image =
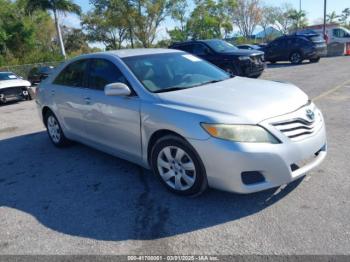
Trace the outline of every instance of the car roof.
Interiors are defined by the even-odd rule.
[[[192,44],[193,43],[207,43],[213,41],[224,41],[226,40],[218,39],[200,39],[196,40],[188,40],[180,42],[174,42],[172,45],[172,46],[175,45]]]
[[[158,54],[174,53],[183,52],[181,51],[172,49],[158,48],[138,48],[134,49],[125,49],[109,51],[95,53],[89,55],[96,55],[107,54],[116,56],[120,58],[132,57],[137,56],[147,55]]]

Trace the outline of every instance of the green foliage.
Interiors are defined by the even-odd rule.
[[[287,14],[287,18],[289,18],[292,22],[291,30],[297,30],[306,26],[307,26],[306,12],[302,10],[300,11],[294,10],[296,9],[291,9]]]
[[[46,1],[16,0],[18,1],[4,0],[0,0],[0,66],[6,65],[27,64],[51,61],[61,61],[63,58],[59,51],[59,47],[57,41],[57,36],[54,22],[48,11],[43,8],[39,8],[32,5],[32,9],[28,8],[33,2],[42,3]],[[81,31],[68,30],[63,34],[68,47],[68,53],[75,54],[85,53],[91,51],[87,44],[86,39]],[[68,5],[65,10],[72,10],[75,12],[80,10],[80,6],[73,6]],[[62,3],[66,4],[70,1],[62,1],[58,8],[63,9]]]
[[[181,24],[168,32],[172,41],[183,41],[189,39],[199,39],[222,38],[227,36],[233,29],[230,19],[229,11],[228,7],[232,7],[235,5],[235,1],[231,0],[221,0],[217,1],[211,0],[195,0],[195,4],[196,6],[187,19],[185,11],[188,4],[180,1],[176,7],[172,17]]]

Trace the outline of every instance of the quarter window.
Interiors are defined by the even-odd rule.
[[[56,78],[53,83],[53,84],[66,86],[79,87],[85,87],[85,74],[87,67],[88,63],[87,60],[79,60],[68,65]]]
[[[104,89],[105,86],[111,83],[121,82],[127,84],[128,84],[127,81],[123,75],[117,67],[111,62],[107,60],[103,59],[93,59],[91,62],[89,74],[89,88],[101,90],[105,90]]]

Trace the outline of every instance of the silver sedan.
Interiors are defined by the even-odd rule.
[[[49,137],[56,146],[61,147],[74,140],[151,169],[171,191],[185,195],[192,195],[202,193],[208,186],[226,191],[242,193],[251,193],[286,184],[300,177],[322,162],[326,155],[326,135],[323,117],[320,111],[299,88],[290,84],[237,77],[231,75],[197,57],[181,51],[162,49],[133,49],[84,55],[67,62],[46,79],[37,89],[37,101],[39,112],[48,131]]]

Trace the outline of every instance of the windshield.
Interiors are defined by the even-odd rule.
[[[211,47],[214,51],[221,53],[225,53],[235,51],[238,49],[235,45],[234,47],[234,45],[222,40],[206,40],[205,43]]]
[[[19,77],[12,73],[8,72],[0,72],[0,81],[3,80],[14,80],[19,79]]]
[[[123,60],[143,85],[151,92],[163,92],[189,88],[215,82],[226,80],[231,77],[227,73],[213,65],[212,65],[197,57],[183,52],[176,53],[171,53],[148,55],[129,57],[123,59]]]

